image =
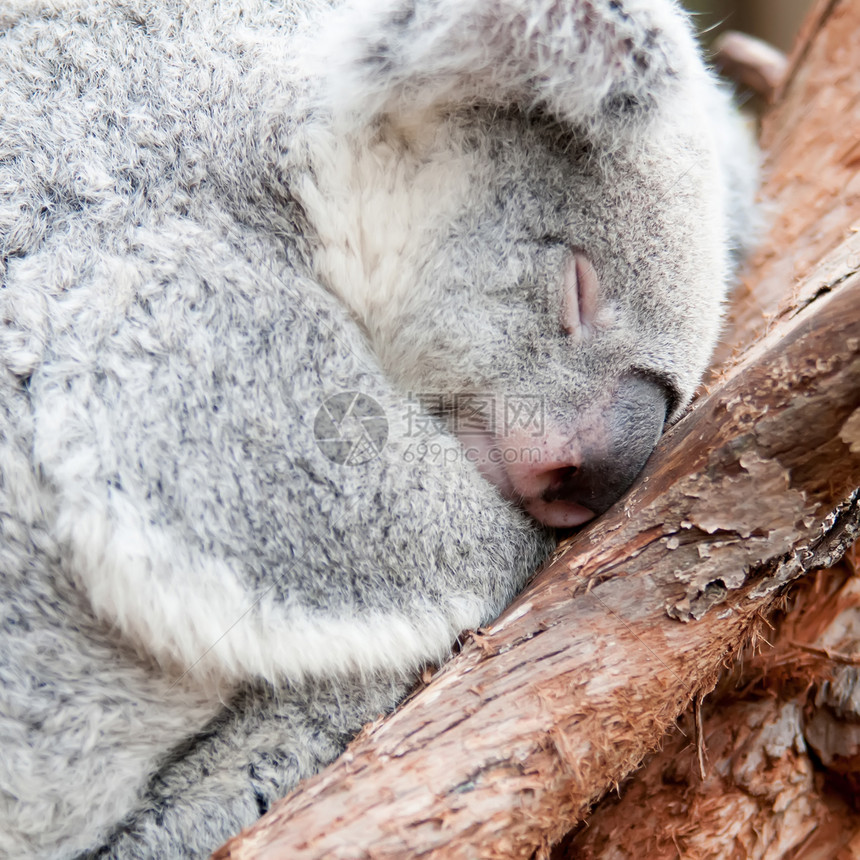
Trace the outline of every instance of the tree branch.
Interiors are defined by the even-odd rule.
[[[817,572],[796,587],[776,629],[768,631],[768,646],[748,650],[722,678],[716,694],[705,701],[702,732],[708,765],[701,775],[692,738],[694,715],[688,711],[681,724],[687,730],[670,737],[625,786],[619,798],[607,796],[589,816],[588,821],[553,850],[552,860],[607,860],[611,858],[645,856],[652,860],[675,860],[678,856],[709,860],[738,856],[752,860],[781,860],[788,857],[837,858],[855,856],[860,839],[860,824],[855,807],[860,785],[860,678],[856,670],[860,657],[839,650],[856,650],[860,631],[860,581],[850,563]]]

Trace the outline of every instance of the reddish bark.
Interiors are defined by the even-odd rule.
[[[730,327],[715,365],[754,343],[763,331],[797,307],[818,289],[827,289],[828,273],[821,270],[821,261],[860,229],[860,65],[857,61],[857,47],[860,36],[860,5],[846,0],[819,0],[806,22],[790,60],[790,68],[777,105],[763,120],[761,139],[765,154],[763,199],[770,228],[748,268],[730,309]],[[846,261],[848,270],[860,268],[860,252],[853,246]]]
[[[703,710],[703,742],[708,760],[704,779],[699,774],[692,712],[687,714],[665,744],[630,781],[619,798],[607,797],[577,832],[554,851],[552,860],[608,860],[620,857],[646,857],[650,860],[735,860],[781,860],[813,858],[847,860],[860,854],[860,818],[854,805],[860,783],[860,581],[847,563],[809,578],[794,593],[776,631],[769,630],[756,653],[749,653],[727,674]]]

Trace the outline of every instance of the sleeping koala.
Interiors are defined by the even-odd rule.
[[[169,858],[204,855],[333,758],[365,722],[397,704],[422,667],[444,658],[459,633],[492,620],[547,555],[555,527],[576,527],[612,505],[641,469],[666,422],[684,410],[710,357],[734,257],[748,234],[755,159],[731,107],[701,62],[688,23],[672,0],[190,0],[9,0],[0,15],[0,739],[0,856]]]

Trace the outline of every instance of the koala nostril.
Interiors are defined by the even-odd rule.
[[[532,472],[530,476],[523,475],[532,485],[534,491],[525,494],[522,503],[526,510],[539,521],[549,526],[559,528],[574,528],[594,518],[595,511],[582,502],[582,498],[586,495],[581,484],[582,467],[577,464],[558,464],[552,467]]]
[[[563,467],[554,469],[547,475],[547,491],[557,490],[569,484],[578,473],[578,467],[573,465]]]
[[[554,469],[547,475],[546,488],[540,497],[546,502],[565,501],[579,501],[575,496],[579,495],[581,488],[579,478],[581,471],[580,467],[576,465],[570,465]]]

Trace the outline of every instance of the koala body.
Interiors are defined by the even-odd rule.
[[[444,658],[459,632],[489,622],[521,587],[552,547],[552,527],[578,525],[612,504],[639,472],[663,426],[688,403],[714,345],[733,256],[748,233],[755,160],[727,99],[702,66],[685,18],[670,0],[368,0],[344,3],[247,0],[11,0],[0,14],[0,847],[0,856],[145,858],[204,855],[337,755],[362,724],[397,704],[424,665]]]

